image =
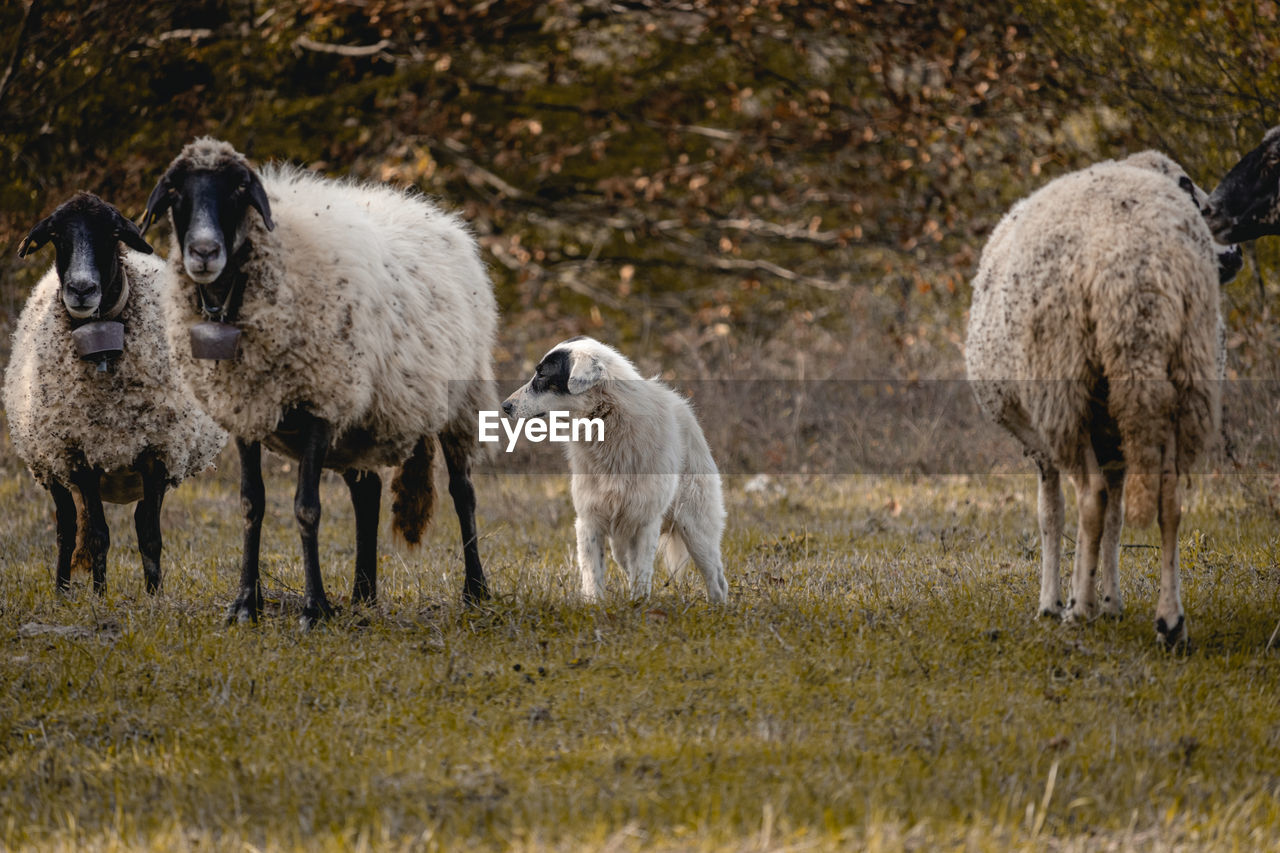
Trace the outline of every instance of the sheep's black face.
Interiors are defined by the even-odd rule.
[[[1280,127],[1268,131],[1261,145],[1244,156],[1228,173],[1209,197],[1204,215],[1216,238],[1223,243],[1232,243],[1255,239],[1262,236],[1280,234]]]
[[[95,316],[106,300],[114,301],[121,289],[119,243],[123,243],[141,252],[150,254],[152,250],[133,223],[123,217],[115,207],[88,193],[79,193],[34,227],[19,248],[19,255],[24,256],[52,241],[56,254],[55,264],[61,287],[61,297],[65,308],[73,318],[80,320]]]
[[[218,282],[245,241],[250,207],[258,210],[269,230],[274,227],[265,191],[256,174],[241,162],[229,161],[213,169],[194,169],[181,162],[170,168],[157,185],[149,200],[146,221],[147,225],[166,211],[171,210],[185,270],[192,280],[201,286]]]

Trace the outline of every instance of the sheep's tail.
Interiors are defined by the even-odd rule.
[[[412,454],[396,471],[391,484],[392,501],[393,533],[410,545],[420,544],[424,532],[432,517],[435,501],[433,466],[435,451],[435,437],[427,436],[419,440]]]

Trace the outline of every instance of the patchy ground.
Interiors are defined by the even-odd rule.
[[[445,506],[422,553],[381,547],[381,604],[302,635],[295,624],[300,574],[291,508],[292,478],[278,458],[270,481],[263,564],[274,604],[259,627],[222,626],[240,555],[234,459],[229,455],[219,473],[186,483],[166,504],[166,591],[154,600],[143,593],[128,509],[113,508],[109,595],[96,600],[82,584],[66,602],[53,596],[51,515],[45,495],[12,465],[0,483],[0,509],[7,522],[0,586],[0,846],[10,849],[242,848],[325,849],[849,849],[1262,849],[1280,844],[1280,654],[1270,642],[1280,611],[1275,520],[1224,477],[1198,480],[1182,529],[1185,599],[1194,644],[1189,654],[1164,654],[1153,639],[1158,557],[1151,532],[1127,533],[1121,561],[1126,618],[1076,628],[1036,620],[1034,485],[1031,477],[779,478],[747,493],[744,478],[731,479],[725,553],[732,603],[710,608],[695,574],[658,575],[651,601],[581,605],[571,564],[572,511],[564,476],[482,476],[482,551],[498,599],[481,609],[463,610],[455,520]],[[328,587],[345,599],[354,552],[346,490],[337,478],[325,481],[322,550]]]

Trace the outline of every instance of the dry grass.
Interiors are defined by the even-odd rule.
[[[381,605],[301,635],[296,626],[297,550],[288,473],[271,474],[263,563],[277,606],[257,628],[223,627],[221,616],[238,572],[239,526],[233,458],[219,472],[184,485],[166,504],[166,589],[156,600],[144,594],[128,510],[113,509],[109,595],[97,600],[82,585],[64,602],[52,594],[53,539],[48,498],[11,464],[0,481],[0,513],[6,520],[0,590],[0,846],[9,849],[771,849],[1261,849],[1280,845],[1280,661],[1267,644],[1280,612],[1279,542],[1272,514],[1253,511],[1232,482],[1210,481],[1191,498],[1183,536],[1185,597],[1194,645],[1189,654],[1164,654],[1153,641],[1157,551],[1126,547],[1122,571],[1128,617],[1078,628],[1036,621],[1034,490],[1031,478],[780,478],[763,494],[729,481],[730,524],[725,544],[732,603],[710,608],[696,576],[660,577],[650,602],[583,606],[571,566],[572,511],[563,476],[482,476],[482,551],[498,599],[482,609],[463,610],[454,518],[444,506],[421,553],[381,547]],[[337,478],[325,483],[322,552],[330,591],[346,597],[354,552],[346,489]],[[1125,534],[1132,545],[1152,545],[1151,533]]]

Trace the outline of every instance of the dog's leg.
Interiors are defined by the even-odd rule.
[[[680,536],[694,563],[700,571],[706,584],[708,599],[712,602],[723,602],[727,600],[728,586],[724,575],[720,550],[720,532],[713,529],[692,529],[678,525],[673,533]]]
[[[586,600],[597,600],[603,595],[605,586],[605,546],[606,536],[602,528],[580,515],[575,522],[578,550],[578,563],[582,580],[582,593]]]
[[[661,525],[660,520],[640,529],[629,542],[622,543],[621,553],[617,555],[621,564],[630,581],[632,598],[644,598],[650,595],[654,567],[660,535]]]

